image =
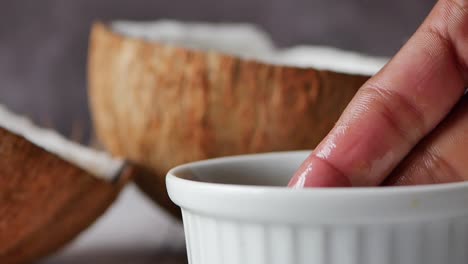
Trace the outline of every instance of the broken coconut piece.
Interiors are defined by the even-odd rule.
[[[267,35],[257,28],[247,25],[229,25],[189,24],[167,21],[150,23],[134,22],[115,22],[108,25],[97,22],[93,27],[90,41],[88,70],[90,105],[97,135],[108,150],[115,155],[129,159],[147,167],[152,172],[136,176],[137,184],[156,201],[176,215],[179,211],[168,199],[165,187],[165,174],[171,168],[182,163],[221,156],[250,153],[314,148],[332,127],[339,116],[360,86],[386,63],[386,59],[368,57],[327,48],[301,47],[286,50],[276,49]]]
[[[33,262],[55,251],[71,240],[103,213],[115,199],[123,186],[129,179],[132,173],[129,169],[123,170],[123,162],[111,158],[105,154],[77,145],[64,139],[54,132],[38,128],[25,119],[14,115],[5,108],[0,105],[0,263],[16,264]]]

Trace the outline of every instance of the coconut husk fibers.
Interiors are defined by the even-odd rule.
[[[97,23],[93,26],[90,40],[88,70],[90,105],[97,137],[112,154],[129,159],[150,169],[151,173],[144,173],[136,177],[137,184],[158,203],[177,216],[180,212],[170,201],[167,195],[164,182],[165,175],[170,168],[183,163],[227,155],[314,148],[332,127],[357,90],[370,76],[340,73],[324,70],[275,65],[210,51],[195,50],[143,39],[127,37],[114,31],[105,24]]]
[[[37,260],[55,251],[74,238],[83,230],[93,223],[96,218],[101,215],[114,200],[132,173],[127,170],[117,177],[113,183],[97,178],[74,165],[43,149],[31,143],[26,139],[0,127],[0,263],[10,264],[29,263]]]

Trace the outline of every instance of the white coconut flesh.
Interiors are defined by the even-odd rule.
[[[52,153],[73,164],[95,176],[108,181],[115,180],[123,165],[123,161],[112,157],[106,153],[95,150],[75,143],[65,138],[54,131],[37,127],[31,121],[24,117],[14,114],[5,107],[0,104],[0,126],[15,134],[22,136],[34,144]]]
[[[268,34],[255,26],[247,24],[220,24],[198,23],[186,23],[167,20],[148,22],[116,21],[110,24],[112,31],[125,36],[178,46],[191,49],[210,51],[216,51],[272,64],[329,70],[346,73],[372,75],[382,68],[387,62],[389,58],[366,56],[358,53],[342,51],[334,48],[315,46],[300,46],[284,49],[276,48]]]

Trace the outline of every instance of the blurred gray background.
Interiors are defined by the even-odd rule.
[[[91,23],[95,20],[129,19],[136,20],[152,20],[166,18],[188,21],[231,22],[251,22],[259,25],[272,35],[278,46],[287,46],[299,44],[311,44],[328,45],[375,55],[383,55],[390,56],[396,52],[422,21],[436,0],[300,0],[293,1],[283,0],[203,0],[196,1],[130,0],[3,0],[0,5],[0,102],[20,113],[31,116],[37,123],[57,129],[64,134],[84,143],[88,142],[91,129],[86,97],[86,64],[88,35]]]

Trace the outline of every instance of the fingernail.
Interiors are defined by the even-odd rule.
[[[301,167],[296,173],[291,180],[288,185],[288,187],[293,188],[322,187],[351,187],[352,185],[348,177],[344,175],[326,161],[322,159],[315,156],[311,156],[311,157],[307,159]]]

